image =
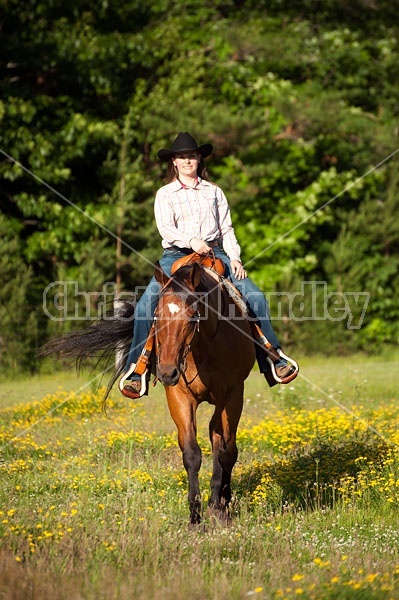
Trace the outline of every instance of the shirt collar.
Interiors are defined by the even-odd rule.
[[[178,191],[182,189],[193,189],[184,184],[178,179],[174,180],[175,187],[174,191]],[[194,189],[200,189],[202,185],[206,185],[207,181],[202,179],[201,177],[197,177],[197,182]]]

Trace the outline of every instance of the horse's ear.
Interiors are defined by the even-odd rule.
[[[201,276],[201,267],[196,261],[191,264],[186,265],[180,272],[182,277],[182,281],[189,290],[196,290],[200,282]]]
[[[193,268],[191,274],[191,281],[193,289],[195,290],[198,286],[200,282],[201,276],[201,269],[200,265],[196,262],[194,263],[193,264]]]
[[[167,275],[163,270],[160,265],[159,261],[157,261],[154,266],[154,275],[156,280],[160,283],[162,287],[166,285],[166,284],[169,279]]]

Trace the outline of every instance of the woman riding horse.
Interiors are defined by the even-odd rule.
[[[223,192],[219,187],[208,181],[204,160],[214,150],[211,144],[198,145],[195,139],[187,132],[180,132],[173,143],[171,149],[162,149],[157,153],[160,160],[168,162],[168,177],[169,183],[158,190],[155,200],[155,215],[157,227],[162,238],[163,254],[160,260],[160,266],[169,277],[173,263],[178,259],[193,252],[203,255],[211,252],[225,264],[225,276],[238,288],[253,314],[257,317],[260,328],[271,345],[277,352],[281,352],[281,346],[271,325],[268,305],[264,295],[254,283],[249,279],[240,259],[240,248],[233,229],[228,202]],[[152,325],[154,312],[159,300],[160,285],[154,276],[136,306],[132,342],[126,365],[126,372],[122,394],[135,400],[147,391],[142,389],[145,380],[135,370],[138,360],[141,355]],[[287,383],[297,375],[297,368],[287,362],[283,356],[276,356],[273,366],[274,382],[270,377],[270,365],[265,351],[261,344],[255,343],[255,350],[260,372],[264,374],[270,385],[278,382]]]
[[[236,433],[243,406],[244,382],[251,370],[256,356],[261,371],[268,379],[271,372],[275,382],[286,383],[296,376],[298,368],[295,362],[287,364],[271,325],[265,296],[248,278],[240,260],[240,249],[234,233],[227,201],[221,189],[207,180],[203,159],[213,151],[210,144],[199,146],[189,133],[179,133],[170,150],[160,150],[158,154],[162,160],[168,160],[169,183],[158,191],[155,202],[156,222],[161,235],[164,252],[150,283],[136,307],[127,301],[116,318],[100,320],[90,327],[50,340],[41,351],[42,355],[56,354],[82,361],[93,356],[114,362],[115,350],[128,356],[125,374],[119,382],[122,393],[133,400],[146,392],[146,372],[141,378],[137,366],[142,358],[155,357],[155,372],[165,387],[170,413],[177,427],[179,442],[188,476],[190,521],[194,525],[201,521],[201,505],[198,475],[201,464],[201,452],[197,440],[196,412],[200,402],[207,401],[215,407],[209,426],[213,460],[210,505],[222,518],[228,517],[228,505],[231,498],[230,480],[233,467],[237,459]],[[124,369],[124,365],[117,367],[108,386],[106,397]],[[193,258],[205,261],[212,252],[212,268],[198,264]],[[172,265],[185,257],[186,264],[172,271]],[[133,340],[130,320],[134,312]],[[220,277],[220,267],[225,269],[224,277]],[[147,344],[150,348],[146,357]]]

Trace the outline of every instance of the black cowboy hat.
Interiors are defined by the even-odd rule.
[[[198,147],[196,140],[187,132],[180,132],[177,136],[172,145],[172,149],[163,149],[159,150],[158,155],[159,159],[163,161],[167,161],[171,158],[177,153],[192,152],[196,151],[201,154],[202,158],[205,158],[210,155],[213,149],[212,144],[204,144]]]

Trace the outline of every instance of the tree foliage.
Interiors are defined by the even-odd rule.
[[[213,142],[215,150],[207,165],[212,178],[226,191],[245,260],[252,277],[266,292],[278,289],[293,293],[302,280],[324,280],[330,285],[370,292],[371,300],[362,331],[349,339],[344,324],[321,324],[289,323],[281,332],[287,340],[315,349],[347,344],[349,349],[368,347],[371,341],[398,342],[397,274],[398,230],[393,217],[397,208],[397,161],[386,158],[398,149],[398,38],[396,24],[397,1],[367,0],[325,2],[273,0],[265,4],[248,0],[121,2],[62,1],[56,2],[4,0],[1,20],[0,183],[4,254],[13,258],[1,261],[2,303],[0,364],[5,367],[25,365],[40,337],[52,334],[55,325],[43,318],[41,293],[51,281],[74,280],[86,291],[100,291],[105,282],[116,281],[120,290],[146,284],[161,248],[153,217],[153,197],[165,174],[155,155],[159,148],[168,146],[178,131],[188,130],[199,140]],[[23,317],[22,323],[14,321],[16,297]],[[12,346],[10,340],[21,340],[25,354]]]

